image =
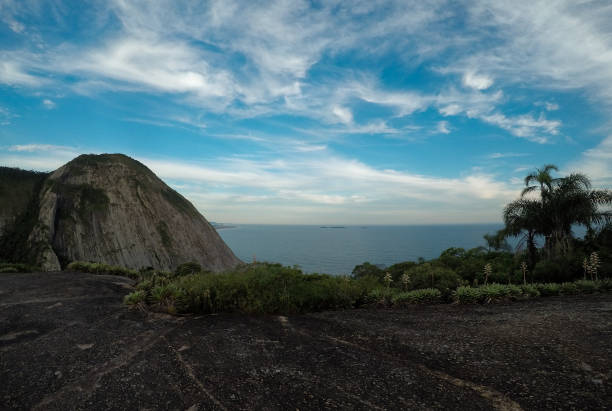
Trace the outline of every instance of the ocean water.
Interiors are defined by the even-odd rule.
[[[240,259],[250,263],[254,258],[258,261],[276,262],[291,266],[298,265],[306,273],[350,274],[355,266],[366,261],[388,266],[398,262],[416,260],[420,257],[427,259],[438,257],[443,250],[452,247],[462,247],[467,249],[486,245],[482,235],[489,233],[493,233],[502,228],[503,224],[475,224],[471,225],[369,226],[345,226],[338,228],[315,226],[261,225],[240,225],[233,228],[225,228],[217,230],[222,238]]]

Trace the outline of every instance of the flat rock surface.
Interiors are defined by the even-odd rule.
[[[0,409],[68,410],[73,409],[175,409],[180,410],[231,409],[521,409],[609,409],[612,405],[612,294],[602,294],[578,297],[560,297],[485,306],[415,306],[400,310],[362,309],[293,316],[257,316],[219,315],[176,317],[148,313],[124,306],[121,299],[130,290],[131,280],[119,277],[64,273],[0,274]]]

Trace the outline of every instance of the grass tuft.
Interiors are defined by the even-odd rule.
[[[99,274],[114,275],[125,276],[134,279],[139,279],[140,276],[138,271],[116,266],[109,265],[100,263],[88,262],[76,261],[68,264],[66,269],[70,271],[76,271],[88,273]]]

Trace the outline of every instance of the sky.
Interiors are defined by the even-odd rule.
[[[294,224],[432,224],[501,222],[503,206],[519,196],[525,174],[552,162],[562,173],[583,172],[599,187],[612,187],[612,4],[608,1],[442,1],[207,1],[86,1],[0,0],[0,165],[49,172],[82,153],[124,153],[140,161],[196,205],[208,220],[229,223]]]

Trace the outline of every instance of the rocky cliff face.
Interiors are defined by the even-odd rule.
[[[42,173],[22,170],[14,168],[0,167],[0,236],[15,223],[18,218],[23,215],[37,195],[42,182],[46,177],[48,173]]]
[[[65,263],[78,260],[99,262],[133,268],[152,267],[163,270],[172,270],[182,263],[192,261],[199,263],[203,268],[215,271],[231,268],[240,262],[211,226],[192,204],[164,183],[142,164],[126,156],[118,154],[82,155],[53,172],[43,183],[38,199],[38,211],[37,220],[28,237],[28,244],[34,252],[37,264],[46,270],[57,270]]]

